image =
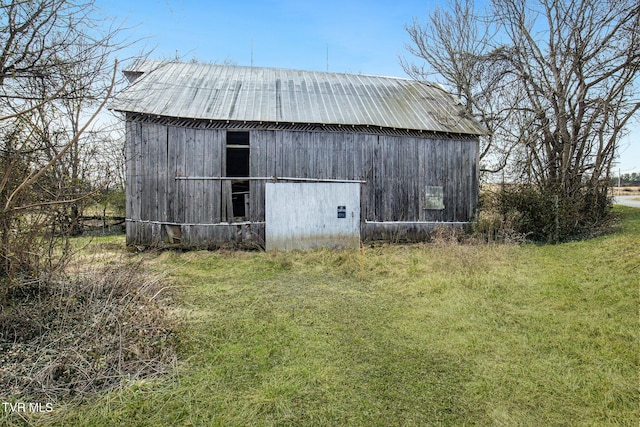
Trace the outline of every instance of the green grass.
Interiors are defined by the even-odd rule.
[[[141,255],[184,290],[178,308],[187,321],[181,333],[181,363],[173,376],[131,385],[88,401],[57,407],[53,413],[30,418],[35,425],[199,426],[204,425],[338,425],[387,426],[391,425],[570,426],[638,425],[639,395],[638,391],[640,239],[640,210],[617,209],[623,220],[614,234],[585,241],[552,246],[431,244],[366,248],[364,252],[319,250],[307,252],[168,252]],[[113,249],[113,239],[103,242]]]

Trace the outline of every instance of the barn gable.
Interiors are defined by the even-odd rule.
[[[265,230],[271,218],[289,214],[300,235],[286,236],[283,241],[307,240],[310,245],[374,239],[420,240],[436,226],[465,224],[474,218],[478,195],[478,136],[484,132],[479,124],[465,115],[461,104],[436,85],[395,78],[233,66],[147,62],[127,72],[132,84],[120,93],[110,108],[127,113],[127,243],[139,245],[179,244],[185,247],[217,247],[229,244],[267,246]],[[318,194],[305,203],[318,203],[315,216],[291,199],[291,207],[269,206],[289,199],[282,190]],[[361,230],[356,238],[325,234],[330,230]],[[356,226],[342,227],[343,220],[357,221]],[[356,201],[353,197],[353,184],[361,189]],[[335,199],[344,192],[348,200]],[[298,183],[290,186],[275,183]]]

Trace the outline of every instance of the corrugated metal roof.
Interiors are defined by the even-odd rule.
[[[390,128],[469,134],[485,134],[484,128],[479,123],[465,115],[463,105],[439,86],[406,79],[363,75],[207,64],[148,61],[126,72],[127,76],[135,79],[129,86],[119,93],[110,108],[114,110],[170,117],[217,120],[287,123],[308,123],[342,125],[366,125]]]

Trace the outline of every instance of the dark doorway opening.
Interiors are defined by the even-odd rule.
[[[226,143],[226,176],[232,178],[240,178],[231,181],[231,190],[233,213],[233,221],[242,221],[246,220],[249,210],[249,182],[248,178],[250,174],[250,145],[249,132],[228,131]]]

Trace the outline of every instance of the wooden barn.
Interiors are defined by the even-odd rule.
[[[111,105],[112,110],[123,112],[126,119],[127,195],[127,244],[145,246],[179,245],[186,248],[214,248],[230,246],[290,249],[319,246],[350,247],[369,240],[418,241],[426,238],[436,226],[461,226],[475,219],[479,188],[478,163],[479,137],[485,130],[465,113],[461,103],[437,85],[399,78],[253,67],[149,61],[124,72],[130,82]]]

